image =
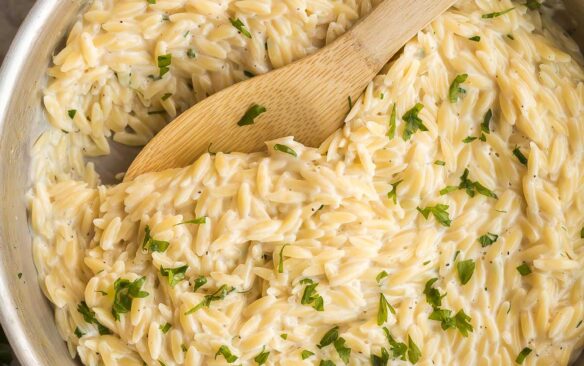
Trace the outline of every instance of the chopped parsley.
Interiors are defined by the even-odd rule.
[[[112,332],[98,321],[95,316],[95,312],[89,308],[85,301],[83,301],[78,304],[77,310],[83,317],[86,323],[96,325],[98,329],[99,335],[105,335],[112,334]]]
[[[498,199],[497,195],[477,181],[473,181],[468,178],[469,174],[469,170],[466,168],[460,178],[460,182],[458,186],[448,186],[439,191],[442,196],[458,189],[465,190],[470,197],[474,197],[476,193],[478,193],[487,197]]]
[[[471,278],[474,272],[475,268],[475,263],[472,259],[468,259],[466,260],[457,262],[457,270],[459,279],[462,285],[465,285]]]
[[[490,130],[489,125],[493,115],[491,108],[485,114],[483,118],[483,122],[481,124],[481,131],[486,134],[490,134]]]
[[[336,366],[334,362],[330,360],[322,360],[319,362],[319,366]]]
[[[381,326],[382,325],[387,321],[388,317],[388,313],[390,312],[395,315],[396,313],[395,309],[393,307],[387,300],[384,294],[382,293],[381,292],[379,302],[377,320],[377,325]]]
[[[145,230],[145,236],[144,238],[142,247],[147,250],[151,252],[162,252],[166,251],[169,245],[168,241],[155,240],[155,239],[151,237],[151,232],[150,228],[147,224]]]
[[[283,258],[283,254],[285,247],[290,245],[291,244],[286,244],[282,246],[279,253],[278,272],[279,273],[283,273],[284,269]]]
[[[379,356],[374,354],[371,354],[370,358],[370,362],[372,366],[387,366],[389,361],[389,354],[387,350],[383,346],[381,349],[381,353]]]
[[[523,154],[520,150],[519,147],[516,146],[513,151],[513,156],[514,154],[519,161],[519,162],[524,165],[527,166],[528,159]]]
[[[518,272],[519,272],[521,276],[526,276],[532,273],[532,271],[528,265],[529,264],[523,263],[517,267],[516,268]]]
[[[228,363],[232,363],[236,361],[238,357],[232,354],[230,349],[226,346],[225,345],[221,345],[219,349],[216,353],[215,355],[215,359],[220,355],[222,355]]]
[[[166,54],[164,55],[159,55],[157,59],[157,64],[160,72],[159,77],[161,78],[170,70],[170,66],[172,61],[172,54]]]
[[[194,291],[196,292],[200,287],[204,286],[207,282],[207,281],[206,277],[202,276],[199,276],[199,277],[195,279],[194,284]]]
[[[429,206],[423,209],[419,207],[415,208],[423,215],[424,219],[428,219],[429,215],[432,214],[436,220],[442,225],[448,227],[450,226],[451,222],[447,209],[450,207],[447,205],[442,204],[438,204],[434,206]]]
[[[438,278],[435,278],[431,279],[426,282],[423,294],[426,296],[426,300],[432,307],[437,308],[441,306],[441,302],[442,298],[446,296],[446,294],[442,295],[440,294],[439,290],[433,287],[434,283],[438,281]]]
[[[526,7],[531,10],[536,10],[540,8],[542,4],[536,0],[527,0],[527,2],[525,4]]]
[[[408,349],[407,353],[408,359],[412,364],[416,364],[419,360],[421,357],[421,351],[411,338],[412,337],[408,336]]]
[[[583,227],[580,232],[580,238],[584,239],[584,227]]]
[[[433,163],[436,164],[434,165],[445,166],[446,163],[443,161],[441,160],[437,160]]]
[[[184,265],[179,267],[173,268],[165,268],[161,265],[160,270],[161,275],[168,278],[168,282],[171,287],[173,287],[179,282],[183,280],[184,280],[186,271],[188,270],[188,265]]]
[[[224,284],[218,288],[215,292],[209,295],[205,295],[204,299],[198,304],[194,307],[185,312],[185,315],[189,315],[205,307],[209,307],[213,301],[219,301],[224,299],[227,295],[235,290],[233,287],[228,286]]]
[[[488,233],[481,236],[478,239],[479,242],[483,248],[491,245],[497,241],[499,236],[495,234],[488,232]]]
[[[273,148],[274,148],[274,150],[289,154],[295,157],[297,157],[298,156],[296,152],[294,150],[287,146],[282,144],[275,144]]]
[[[74,331],[74,334],[78,337],[76,338],[80,338],[86,334],[78,327],[76,327]]]
[[[283,340],[287,340],[288,336],[286,333],[282,333],[281,335],[280,333],[280,336]]]
[[[338,331],[340,327],[336,326],[326,332],[322,338],[317,346],[320,350],[321,349],[331,344],[333,344],[334,341],[338,339],[339,335]]]
[[[77,112],[77,110],[73,109],[69,110],[68,109],[68,113],[67,111],[69,117],[72,119],[74,118]]]
[[[396,341],[390,333],[388,329],[389,328],[383,327],[383,330],[390,346],[390,350],[392,353],[393,358],[400,359],[405,361],[406,359],[408,346],[405,343]]]
[[[391,184],[392,188],[392,189],[387,195],[388,199],[389,199],[393,200],[394,204],[397,204],[397,188],[402,181],[403,180],[400,180],[396,182]]]
[[[314,355],[315,353],[308,350],[304,350],[301,352],[301,356],[302,360],[304,360]]]
[[[379,97],[382,101],[384,98],[384,94],[382,91],[379,96]]]
[[[513,7],[503,11],[484,14],[482,16],[483,19],[490,19],[498,17],[508,13],[515,9],[515,7]]]
[[[301,300],[301,304],[306,305],[311,305],[315,310],[320,311],[324,311],[324,301],[322,297],[317,293],[316,288],[319,284],[309,279],[304,279],[299,283],[303,284],[307,284],[304,290]]]
[[[156,4],[156,0],[148,0],[146,1],[150,4]]]
[[[353,103],[351,97],[352,96],[348,96],[348,101],[349,109],[350,111],[353,107]]]
[[[168,323],[163,324],[165,325],[160,325],[159,329],[164,333],[166,334],[170,329],[172,327],[170,323],[166,322]]]
[[[19,272],[17,275],[18,278],[21,279],[23,275],[22,272]]]
[[[469,38],[468,39],[475,42],[480,42],[481,38],[480,36],[474,36]]]
[[[376,277],[376,281],[379,283],[380,283],[382,279],[386,278],[388,275],[388,273],[384,270],[380,272]]]
[[[127,313],[130,311],[133,299],[138,298],[146,298],[150,293],[141,290],[146,280],[144,276],[132,281],[126,279],[118,278],[114,283],[114,288],[115,292],[114,297],[114,301],[112,305],[112,314],[116,320],[120,321],[120,314]]]
[[[173,95],[172,93],[165,93],[161,98],[162,101],[165,101]]]
[[[197,225],[201,224],[205,224],[206,222],[207,217],[205,216],[201,216],[203,217],[198,217],[194,219],[186,221],[181,222],[175,225],[176,226],[186,224],[197,224]]]
[[[392,109],[391,115],[390,115],[388,131],[387,135],[390,140],[394,138],[396,129],[396,124],[397,114],[396,109],[396,105],[394,102]]]
[[[465,337],[467,337],[469,333],[473,331],[473,327],[470,323],[471,318],[462,310],[458,311],[454,317],[451,316],[452,311],[447,309],[435,308],[428,318],[431,320],[441,321],[441,326],[443,330],[447,330],[451,328],[456,328]]]
[[[419,117],[419,113],[424,107],[422,103],[417,103],[414,107],[407,111],[402,117],[405,123],[405,126],[403,134],[403,140],[409,140],[414,133],[419,130],[424,131],[428,131],[427,127],[423,123],[423,122]]]
[[[248,109],[238,123],[237,122],[238,126],[243,126],[250,125],[254,124],[254,120],[261,114],[267,111],[267,109],[261,105],[255,104]]]
[[[251,39],[252,37],[251,33],[248,30],[245,26],[243,22],[238,18],[232,19],[234,18],[230,18],[230,21],[233,26],[242,34],[246,37]]]
[[[189,48],[186,53],[187,56],[192,59],[192,58],[196,58],[196,54],[194,49],[193,48]]]
[[[254,361],[259,365],[262,365],[266,363],[270,353],[269,351],[267,352],[265,351],[265,347],[264,345],[260,353],[254,357]]]
[[[525,361],[526,357],[532,352],[532,349],[528,347],[524,347],[518,355],[515,361],[516,363],[521,364]]]
[[[460,87],[460,85],[466,81],[468,77],[468,74],[461,74],[456,76],[449,88],[449,94],[448,92],[449,100],[452,103],[456,103],[461,95],[466,93],[466,90]]]
[[[351,349],[351,348],[345,346],[345,339],[341,337],[339,337],[333,342],[334,347],[338,354],[340,359],[346,364],[348,364],[350,359]]]
[[[464,143],[469,143],[477,139],[477,137],[472,136],[468,136],[466,137],[461,141]]]

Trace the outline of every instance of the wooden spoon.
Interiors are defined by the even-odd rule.
[[[396,52],[415,34],[454,3],[454,0],[385,0],[376,7],[371,14],[334,42],[313,55],[271,72],[236,84],[213,95],[198,103],[180,115],[159,132],[141,151],[126,173],[124,180],[128,181],[143,173],[188,165],[207,150],[211,143],[214,151],[254,152],[260,150],[266,141],[285,136],[294,136],[297,141],[309,146],[317,146],[342,125],[349,108],[348,98],[356,99],[371,80]],[[238,122],[253,105],[264,106],[267,111],[258,116],[252,125],[239,126]]]

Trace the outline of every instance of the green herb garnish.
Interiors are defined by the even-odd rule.
[[[498,17],[508,13],[515,9],[515,7],[511,7],[513,8],[510,8],[500,12],[496,12],[485,14],[482,15],[482,18],[485,19],[490,19]]]
[[[160,270],[161,276],[168,277],[168,282],[171,287],[174,287],[177,283],[185,279],[185,274],[188,268],[188,265],[184,265],[179,267],[173,268],[165,268],[161,265]]]
[[[387,321],[388,317],[388,313],[390,312],[395,315],[396,313],[395,309],[393,307],[387,300],[384,294],[382,293],[381,292],[379,302],[377,320],[377,324],[380,326],[384,324]]]
[[[246,37],[251,39],[252,37],[251,33],[249,32],[242,21],[238,18],[235,19],[231,18],[230,17],[230,21],[233,26],[242,34]]]
[[[481,124],[481,131],[484,133],[489,134],[490,132],[489,124],[492,118],[493,114],[491,109],[489,109],[485,114],[483,118],[483,122]]]
[[[527,0],[527,2],[525,4],[526,7],[531,10],[536,10],[540,8],[542,4],[536,0]]]
[[[291,245],[289,244],[284,244],[280,250],[279,255],[278,269],[278,273],[283,273],[284,269],[283,258],[283,254],[285,247]]]
[[[318,283],[311,280],[311,279],[306,278],[302,280],[301,279],[300,284],[305,284],[307,285],[304,290],[301,300],[301,304],[306,305],[311,305],[315,310],[320,311],[324,311],[324,301],[322,297],[317,293],[316,288],[318,285]]]
[[[527,166],[528,159],[523,154],[520,150],[519,147],[516,146],[513,151],[513,156],[514,154],[519,161],[519,162],[524,165]]]
[[[477,139],[477,137],[472,136],[468,136],[466,137],[461,141],[464,143],[469,143]]]
[[[281,335],[280,333],[280,336],[283,340],[287,340],[288,336],[286,333],[282,333]]]
[[[304,350],[301,352],[301,356],[302,360],[304,360],[314,355],[315,353],[308,350]]]
[[[481,38],[480,36],[472,36],[474,37],[470,37],[469,40],[477,42],[480,42]]]
[[[98,329],[99,335],[108,335],[113,333],[98,321],[95,316],[95,312],[88,307],[85,301],[83,301],[78,305],[77,310],[83,317],[86,323],[96,325]]]
[[[382,279],[387,277],[388,275],[388,273],[384,270],[380,272],[376,277],[376,281],[379,283],[380,283]]]
[[[199,276],[199,277],[195,279],[194,284],[194,291],[196,292],[200,287],[204,286],[207,282],[207,281],[206,277],[202,276]]]
[[[526,276],[532,273],[532,271],[529,266],[525,263],[523,263],[517,267],[516,268],[518,272],[519,272],[521,276]]]
[[[201,216],[203,217],[198,217],[194,219],[186,221],[181,222],[174,225],[175,226],[186,224],[197,224],[197,225],[201,224],[205,224],[206,222],[207,217],[205,216]]]
[[[438,278],[435,278],[431,279],[426,282],[423,294],[426,296],[426,300],[432,307],[437,308],[441,306],[441,302],[442,298],[446,296],[446,294],[442,295],[440,294],[439,290],[433,287],[434,283],[438,281]]]
[[[476,193],[478,193],[487,197],[498,199],[497,195],[477,181],[473,181],[468,178],[469,174],[469,170],[466,168],[460,178],[460,182],[458,187],[452,186],[448,186],[441,190],[440,193],[442,195],[449,193],[458,189],[465,190],[470,197],[474,197]]]
[[[463,336],[467,337],[469,333],[473,331],[473,327],[470,323],[471,318],[467,315],[461,309],[454,317],[450,317],[452,312],[453,311],[445,309],[435,308],[431,314],[430,313],[429,319],[439,321],[441,322],[441,327],[443,330],[447,330],[451,328],[456,328]]]
[[[330,360],[322,360],[319,362],[319,366],[336,366],[334,362]]]
[[[172,59],[172,54],[166,54],[164,55],[159,55],[157,59],[157,64],[160,71],[159,77],[162,78],[170,69],[170,67]]]
[[[419,130],[424,131],[428,131],[422,120],[418,116],[420,111],[424,108],[423,104],[417,103],[414,107],[407,111],[402,117],[405,123],[405,126],[403,134],[403,140],[409,140],[414,133]]]
[[[68,109],[68,113],[67,111],[69,117],[72,119],[74,118],[77,112],[77,110],[73,109],[69,110]]]
[[[74,334],[78,337],[76,338],[80,338],[86,334],[78,327],[76,327],[74,331]]]
[[[215,355],[215,359],[220,355],[222,355],[228,363],[231,363],[235,362],[238,358],[237,356],[233,355],[228,347],[224,345],[221,345],[219,349],[216,353]]]
[[[400,180],[396,182],[391,184],[392,188],[392,189],[387,195],[388,199],[389,199],[393,200],[394,204],[397,204],[397,188],[402,181],[403,180]]]
[[[339,328],[337,325],[326,332],[322,338],[321,337],[320,343],[316,346],[320,349],[321,349],[331,344],[336,340],[337,340],[339,336],[339,331],[338,333]]]
[[[260,353],[254,357],[254,361],[259,365],[262,365],[266,363],[270,353],[269,351],[267,352],[265,351],[265,347],[264,345]]]
[[[135,298],[145,298],[150,294],[145,291],[140,291],[146,280],[146,277],[141,277],[133,281],[125,279],[119,278],[114,282],[114,291],[115,289],[114,301],[112,307],[112,314],[116,320],[120,321],[120,314],[127,313],[130,311],[132,303]]]
[[[187,56],[192,59],[192,58],[196,58],[196,54],[194,49],[193,48],[189,48],[186,53]]]
[[[489,232],[489,233],[483,235],[478,238],[478,240],[482,247],[486,247],[493,244],[494,243],[498,240],[498,235],[494,234]]]
[[[160,325],[159,329],[164,333],[166,334],[170,329],[171,328],[171,324],[167,322],[167,323],[163,324],[165,325]]]
[[[408,359],[412,364],[416,364],[419,360],[421,357],[421,351],[411,338],[412,337],[408,336],[408,349],[407,353]]]
[[[383,347],[381,349],[381,353],[379,356],[374,354],[371,354],[370,359],[371,366],[387,366],[388,364],[389,358],[389,354],[387,350]]]
[[[434,165],[445,166],[446,163],[443,161],[441,160],[437,160],[433,163],[436,164]]]
[[[437,205],[424,208],[417,207],[417,210],[422,214],[425,219],[428,219],[429,215],[432,214],[436,220],[442,225],[448,227],[450,226],[451,222],[447,209],[450,207],[447,205],[441,204],[437,204]]]
[[[151,252],[162,252],[166,251],[169,245],[168,241],[155,240],[155,239],[151,237],[151,233],[150,228],[147,224],[145,230],[145,236],[144,238],[142,247],[147,250]]]
[[[340,359],[346,364],[348,364],[350,359],[351,350],[350,348],[345,346],[345,339],[341,337],[340,337],[334,341],[334,347],[338,354]]]
[[[275,144],[273,148],[274,148],[274,150],[286,153],[295,157],[297,157],[297,153],[294,150],[287,146],[282,144]]]
[[[456,76],[449,88],[449,94],[448,92],[449,100],[452,103],[456,103],[461,94],[465,94],[466,90],[460,87],[460,84],[464,83],[467,79],[468,78],[468,74],[461,74]]]
[[[353,103],[351,97],[352,96],[348,96],[348,101],[349,109],[350,111],[353,107]]]
[[[383,326],[383,330],[390,346],[390,350],[392,353],[393,358],[400,359],[405,361],[406,360],[407,350],[408,348],[406,344],[401,342],[397,342],[392,336],[389,331],[388,328],[384,327]]]
[[[161,98],[162,101],[165,101],[173,95],[172,93],[165,93]]]
[[[394,102],[392,109],[392,111],[390,117],[388,131],[387,135],[390,140],[394,138],[396,129],[396,124],[397,114],[396,109],[396,105]]]
[[[256,116],[257,117],[261,114],[267,111],[267,109],[261,105],[255,104],[248,109],[238,123],[238,126],[243,126],[250,125],[254,124],[255,120]]]
[[[185,315],[189,315],[205,307],[209,307],[213,301],[219,301],[224,299],[227,295],[235,290],[233,287],[228,286],[224,284],[218,288],[215,292],[209,295],[205,295],[204,299],[198,304],[194,307],[185,312]]]
[[[466,260],[457,262],[457,270],[459,278],[460,281],[462,285],[465,285],[471,278],[474,272],[475,268],[475,262],[471,259]]]
[[[521,364],[525,361],[526,357],[532,352],[532,349],[528,347],[524,347],[518,355],[515,361],[516,363]]]

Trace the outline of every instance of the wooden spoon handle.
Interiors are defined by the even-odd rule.
[[[371,63],[372,67],[378,70],[411,38],[420,30],[429,24],[437,15],[442,13],[456,2],[453,0],[385,0],[376,7],[373,12],[353,27],[347,34],[353,41],[362,55]]]

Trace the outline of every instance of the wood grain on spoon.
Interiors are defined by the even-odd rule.
[[[385,0],[376,7],[374,11],[333,43],[314,54],[275,71],[240,82],[201,101],[180,115],[159,132],[144,148],[131,165],[123,180],[130,180],[143,173],[188,165],[206,151],[211,143],[214,151],[254,152],[263,149],[265,141],[287,136],[294,136],[297,141],[309,146],[317,146],[342,125],[344,118],[348,111],[348,98],[356,99],[371,80],[391,57],[415,34],[454,3],[454,0]],[[256,118],[254,125],[238,126],[238,121],[254,103],[263,106],[268,110]]]

